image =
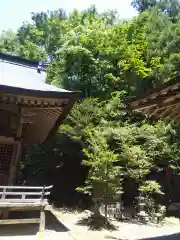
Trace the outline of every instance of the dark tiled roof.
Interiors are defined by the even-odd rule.
[[[46,72],[42,70],[39,74],[37,70],[39,63],[36,61],[27,60],[16,56],[12,56],[5,54],[0,53],[0,87],[3,86],[18,88],[28,90],[33,90],[51,92],[68,92],[67,90],[61,89],[45,83],[46,77]]]
[[[28,60],[24,58],[17,56],[11,55],[4,53],[0,53],[0,59],[8,62],[11,62],[15,64],[23,65],[27,67],[32,67],[37,68],[39,63],[38,61],[32,60]]]

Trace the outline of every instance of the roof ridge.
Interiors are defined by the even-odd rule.
[[[35,69],[36,71],[37,67],[33,66],[30,65],[30,66],[16,62],[12,61],[8,61],[8,60],[1,59],[1,56],[0,58],[0,62],[3,62],[8,63],[14,65],[21,66],[26,68]],[[42,70],[43,70],[43,69],[42,68]]]
[[[37,67],[39,63],[40,62],[35,60],[31,60],[15,55],[13,55],[5,53],[0,52],[0,59],[2,59],[10,62],[14,62],[21,63],[23,65],[28,65],[32,66]]]
[[[46,62],[45,62],[41,60],[37,61],[38,60],[31,60],[24,58],[23,57],[9,54],[0,52],[0,60],[2,60],[2,61],[16,65],[22,66],[30,68],[38,69],[40,66],[40,70],[42,71],[46,71],[45,70],[47,66]]]

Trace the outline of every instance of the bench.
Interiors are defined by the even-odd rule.
[[[45,209],[48,204],[47,196],[50,194],[50,190],[53,186],[44,187],[40,187],[20,186],[0,186],[0,214],[1,218],[0,220],[0,224],[11,224],[32,223],[39,223],[39,230],[44,232],[45,228]],[[11,211],[26,211],[28,210],[39,210],[40,212],[40,216],[39,218],[17,219],[8,219],[8,213]]]

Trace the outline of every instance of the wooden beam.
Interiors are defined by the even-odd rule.
[[[156,106],[154,109],[153,107],[153,110],[150,114],[150,116],[155,116],[156,114],[159,110]]]
[[[42,111],[39,111],[37,115],[37,118],[41,117],[41,119],[46,119],[44,120],[48,119],[52,121],[52,120],[56,120],[59,116],[61,114],[58,115],[54,114],[54,115],[49,113],[49,112],[44,113],[46,112],[43,113]]]
[[[166,102],[170,102],[176,99],[180,98],[180,93],[176,94],[173,93],[172,96],[169,96],[167,95],[166,99],[164,100],[165,104]]]
[[[167,99],[171,100],[172,98],[176,98],[180,97],[180,92],[179,88],[177,89],[171,89],[167,91],[163,91],[164,89],[163,90],[156,93],[152,93],[146,94],[146,97],[141,98],[133,100],[132,100],[131,104],[135,105],[139,102],[146,102],[152,100],[158,99],[160,100],[164,99],[169,100]]]
[[[51,185],[49,186],[44,186],[46,187],[42,186],[37,187],[35,186],[0,186],[0,189],[5,189],[3,188],[10,189],[14,189],[12,190],[17,189],[21,189],[36,190],[40,190],[44,189],[47,190],[52,188],[54,186]]]
[[[179,112],[180,110],[180,103],[176,104],[176,103],[172,104],[172,105],[170,104],[166,105],[163,107],[158,108],[158,105],[150,115],[152,116],[156,116],[165,117],[165,119],[171,120],[171,119],[175,114],[176,116],[179,108]],[[170,112],[167,116],[163,116],[169,111],[164,111],[162,112],[163,109],[167,109],[170,108]],[[157,112],[161,112],[160,114]]]
[[[4,192],[0,192],[0,195],[4,195],[2,196],[7,195],[9,195],[7,196],[11,195],[14,196],[12,195],[16,196],[18,195],[18,196],[22,195],[33,196],[41,196],[42,194],[42,192],[6,192],[2,191]],[[50,195],[50,192],[45,192],[44,195]],[[7,200],[8,202],[8,199]]]
[[[175,118],[171,120],[177,123],[179,123],[180,121],[180,115],[176,118]]]
[[[128,104],[134,109],[134,110],[139,109],[147,108],[151,106],[159,106],[160,109],[160,105],[162,108],[173,104],[177,104],[179,102],[180,104],[180,95],[179,91],[178,93],[171,92],[173,93],[169,93],[166,95],[160,96],[155,99],[149,99],[149,97],[145,98],[146,99],[141,99],[134,101]]]
[[[0,206],[1,208],[1,204],[6,204],[7,202],[10,203],[21,203],[19,202],[24,203],[34,203],[40,205],[38,204],[42,204],[42,202],[41,198],[35,199],[24,199],[20,198],[18,199],[6,199],[4,200],[0,199]],[[45,198],[43,202],[45,203],[48,203],[48,200],[46,199]]]
[[[3,144],[13,144],[14,143],[14,139],[15,138],[11,137],[0,136],[0,143]]]
[[[157,105],[157,107],[159,110],[164,109],[170,107],[175,107],[179,105],[180,105],[180,99],[176,100],[172,102],[167,102],[169,103],[162,102],[162,103]]]
[[[52,110],[57,110],[55,109],[60,110],[65,106],[67,105],[59,106],[48,106],[44,105],[46,106],[34,106],[30,107],[30,106],[25,107],[27,106],[22,106],[22,108],[28,111],[38,109],[36,110],[42,109],[49,110],[47,109]]]
[[[169,112],[171,112],[171,108],[166,108],[166,109],[159,114],[158,113],[159,117],[162,117],[167,116],[165,115]]]
[[[151,103],[152,102],[143,104],[140,105],[132,106],[132,109],[135,110],[142,110],[147,108],[156,107],[157,106],[157,102]]]
[[[30,112],[28,113],[29,115],[29,119],[26,117],[25,120],[28,121],[35,121],[36,123],[35,118],[35,117],[38,118],[41,116],[43,116],[41,117],[47,120],[48,119],[53,120],[51,119],[56,120],[58,120],[56,119],[60,116],[62,109],[60,108],[57,109],[57,108],[53,110],[54,109],[44,108],[40,108],[38,109],[34,109],[34,111],[35,112],[31,113],[32,115],[30,116]],[[27,113],[25,110],[23,114],[25,114],[26,116]]]
[[[28,219],[6,219],[0,220],[0,225],[4,225],[7,224],[5,225],[10,224],[25,224],[36,223],[40,223],[40,219],[38,218],[34,218],[30,219],[30,218]]]
[[[152,108],[145,108],[147,109],[143,109],[143,113],[147,115],[150,115],[151,109]]]
[[[59,115],[62,111],[62,109],[53,109],[55,110],[51,109],[41,109],[40,111],[44,113],[46,113],[50,114],[54,116],[54,115],[58,115],[59,117]]]
[[[164,109],[170,107],[180,105],[180,99],[176,99],[176,100],[169,102],[165,103],[167,102],[154,100],[152,101],[148,101],[148,102],[144,104],[138,105],[135,107],[133,107],[134,110],[139,109],[145,109],[150,107],[154,107],[158,110]]]
[[[7,110],[11,111],[15,113],[19,113],[18,112],[19,107],[15,104],[4,103],[0,102],[0,109]]]
[[[172,119],[175,121],[179,118],[180,118],[180,114],[177,114],[175,118]]]
[[[170,114],[167,115],[169,116],[164,117],[169,120],[170,120],[175,116],[179,113],[178,112],[180,113],[180,106],[179,105],[174,108],[172,108],[172,110]]]
[[[13,210],[18,209],[38,207],[42,206],[42,202],[28,202],[30,203],[26,202],[9,202],[5,201],[7,202],[0,202],[0,209],[2,208],[15,209]],[[45,202],[45,205],[47,205],[47,202]]]

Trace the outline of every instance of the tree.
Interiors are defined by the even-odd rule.
[[[154,7],[156,7],[156,9],[158,9],[168,15],[173,22],[176,21],[177,21],[178,16],[180,12],[180,4],[179,0],[133,0],[131,4],[137,11],[142,12]]]
[[[1,52],[10,53],[10,54],[13,53],[15,55],[19,55],[20,53],[20,47],[16,33],[11,30],[6,30],[8,31],[3,31],[0,36],[0,50]]]
[[[171,125],[166,125],[162,122],[157,122],[153,124],[144,118],[139,118],[134,115],[125,114],[118,109],[123,107],[120,100],[124,94],[114,94],[110,100],[103,102],[97,102],[99,100],[87,99],[83,103],[77,104],[68,118],[67,123],[62,126],[63,133],[65,133],[74,140],[80,142],[83,150],[84,156],[83,164],[89,167],[89,174],[87,178],[87,185],[83,188],[79,188],[87,193],[94,195],[94,203],[97,199],[104,203],[107,199],[110,200],[109,196],[105,200],[104,193],[99,190],[99,185],[102,190],[105,188],[106,173],[109,178],[112,173],[114,177],[118,176],[118,179],[123,179],[123,183],[129,181],[134,182],[137,193],[139,187],[144,184],[152,170],[158,172],[163,170],[161,166],[174,165],[178,164],[179,152],[173,139],[172,143],[168,137],[175,133]],[[115,189],[122,186],[118,180],[112,188]],[[129,189],[120,189],[125,192],[124,195],[131,194]],[[111,193],[112,199],[117,196]],[[107,185],[109,193],[111,191]],[[100,192],[98,196],[96,192]],[[100,179],[103,181],[99,183]]]
[[[84,150],[86,160],[82,161],[84,165],[90,168],[87,181],[86,182],[86,186],[77,188],[77,190],[82,191],[85,193],[89,193],[92,197],[95,207],[95,214],[99,213],[99,208],[102,202],[105,206],[105,216],[107,219],[107,207],[108,203],[114,200],[118,200],[120,197],[121,192],[122,194],[121,175],[120,166],[114,166],[118,159],[118,155],[114,153],[108,147],[107,140],[103,134],[101,129],[91,130],[93,129],[87,129],[86,134],[88,146]]]
[[[165,211],[165,206],[162,206],[158,204],[156,204],[155,200],[154,202],[154,198],[158,196],[159,195],[164,195],[164,192],[162,192],[160,184],[156,181],[152,180],[146,180],[139,188],[140,193],[140,197],[143,198],[144,203],[145,205],[145,209],[144,209],[147,213],[149,217],[151,217],[152,220],[155,220],[155,218],[159,218],[159,217],[163,218],[164,217],[163,215]]]
[[[158,1],[156,0],[133,0],[131,4],[132,4],[132,5],[137,11],[142,12],[148,9],[157,5]]]
[[[160,0],[158,4],[158,6],[162,11],[168,15],[173,22],[176,22],[178,18],[178,16],[180,12],[180,1],[178,0]]]

